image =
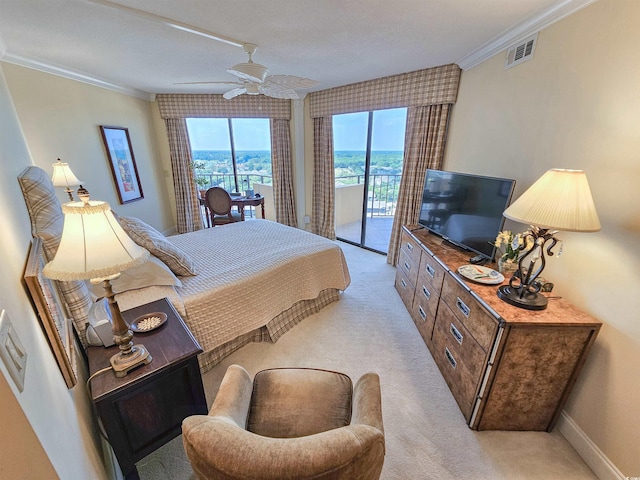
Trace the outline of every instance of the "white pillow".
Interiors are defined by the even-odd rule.
[[[138,289],[150,286],[166,285],[182,287],[182,282],[175,275],[167,265],[157,258],[151,255],[148,261],[137,267],[122,272],[120,276],[111,282],[114,293],[118,294],[130,290]],[[93,284],[87,280],[87,284],[92,294],[98,298],[103,297],[105,292],[102,283]]]

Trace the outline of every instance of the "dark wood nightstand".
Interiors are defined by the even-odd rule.
[[[97,375],[91,382],[91,398],[126,479],[139,479],[135,463],[180,434],[182,420],[188,416],[208,413],[197,356],[202,350],[197,342],[169,301],[165,298],[122,312],[126,321],[130,323],[145,313],[164,312],[168,320],[160,327],[147,333],[137,333],[134,337],[134,344],[143,344],[149,351],[153,359],[150,364],[141,366],[122,378],[117,378],[112,371]],[[118,346],[108,347],[88,347],[87,354],[90,375],[110,365],[109,359],[117,350]]]

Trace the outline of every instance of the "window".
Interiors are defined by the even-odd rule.
[[[404,143],[407,109],[403,108],[353,113],[333,116],[333,126],[334,146],[336,235],[340,239],[382,253],[387,253],[397,201],[403,164]]]
[[[218,185],[229,191],[242,191],[257,183],[272,184],[270,129],[269,119],[263,118],[186,118],[197,184],[203,189]]]

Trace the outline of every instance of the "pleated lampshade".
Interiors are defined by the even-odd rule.
[[[59,158],[58,161],[52,165],[53,167],[52,182],[54,187],[67,187],[78,186],[84,182],[80,181],[71,170],[68,164],[69,163],[61,162]]]
[[[600,230],[601,226],[595,207],[585,172],[581,170],[550,169],[504,211],[503,215],[507,218],[515,221],[547,229],[582,232],[594,232]]]
[[[91,201],[87,202],[70,202],[63,205],[64,221],[62,237],[54,259],[45,265],[43,273],[46,277],[62,281],[73,280],[104,279],[144,263],[149,257],[149,252],[135,243],[124,231],[112,213],[108,203],[100,201]]]

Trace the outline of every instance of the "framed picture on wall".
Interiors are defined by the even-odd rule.
[[[104,126],[100,126],[100,130],[105,147],[107,156],[114,180],[119,199],[120,204],[123,204],[144,198],[130,139],[128,129],[122,127]]]
[[[68,388],[72,388],[77,382],[77,366],[75,346],[72,328],[72,323],[56,281],[44,277],[42,270],[45,264],[44,254],[41,238],[33,238],[24,274],[24,280],[50,346]]]

